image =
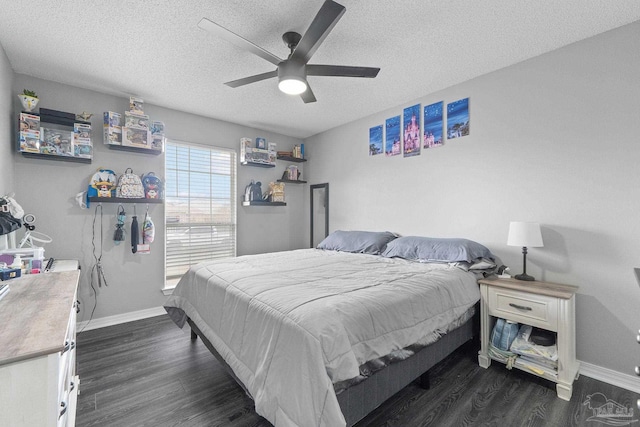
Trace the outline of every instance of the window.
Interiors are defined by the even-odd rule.
[[[166,145],[165,223],[166,229],[166,288],[172,288],[191,265],[204,261],[236,256],[236,153],[231,150],[173,141],[168,141]]]

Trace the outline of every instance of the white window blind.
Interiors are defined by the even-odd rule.
[[[168,141],[166,145],[165,223],[166,227],[166,277],[167,287],[175,284],[191,265],[208,260],[236,256],[236,153],[231,150],[173,141]]]

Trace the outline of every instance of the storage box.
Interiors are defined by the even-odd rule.
[[[122,124],[122,116],[120,113],[108,111],[103,113],[103,122],[104,126],[121,128]]]
[[[143,107],[144,102],[143,99],[136,97],[131,96],[130,99],[129,111],[135,114],[144,114]]]
[[[39,153],[40,139],[40,131],[21,131],[19,137],[19,152],[26,152]]]
[[[64,130],[52,128],[46,128],[42,127],[40,131],[40,137],[39,152],[43,154],[58,155],[73,155],[72,150],[73,133],[69,130]]]
[[[133,127],[123,127],[122,134],[122,146],[130,146],[142,148],[150,148],[150,134],[149,130],[141,129]]]
[[[0,268],[0,280],[4,281],[15,278],[19,278],[21,275],[21,269],[4,268]]]
[[[74,157],[85,158],[92,158],[92,145],[90,144],[82,144],[74,143],[73,147],[74,149]]]
[[[104,125],[104,138],[103,143],[109,145],[122,145],[122,129],[120,126],[116,127],[108,126]]]
[[[241,138],[240,159],[241,163],[255,163],[269,165],[275,165],[276,159],[276,154],[275,150],[271,150],[254,148],[252,140],[249,138]]]
[[[91,125],[82,123],[74,123],[74,143],[87,144],[92,144],[91,137]]]
[[[36,115],[25,113],[20,113],[20,131],[38,131],[40,128],[40,117]]]
[[[139,128],[147,130],[149,129],[149,116],[141,114],[136,114],[129,112],[125,112],[125,119],[124,126],[131,128]]]

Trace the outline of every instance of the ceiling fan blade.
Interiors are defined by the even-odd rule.
[[[316,102],[316,99],[314,94],[307,82],[307,90],[300,95],[305,104],[308,103]]]
[[[345,7],[331,0],[326,0],[300,41],[291,56],[291,60],[299,61],[306,64],[345,12]]]
[[[324,65],[312,64],[306,64],[306,72],[308,76],[329,76],[352,77],[357,77],[372,78],[376,77],[381,68],[350,66]]]
[[[284,60],[260,47],[239,35],[213,22],[206,18],[202,18],[198,24],[198,27],[204,30],[216,35],[225,40],[242,49],[250,52],[276,65],[277,65]]]
[[[224,83],[226,85],[234,88],[256,82],[270,78],[277,77],[278,73],[276,69],[273,71],[256,75]]]

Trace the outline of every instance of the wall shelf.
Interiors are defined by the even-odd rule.
[[[164,199],[159,199],[137,198],[129,198],[107,197],[89,197],[89,201],[99,203],[103,202],[106,203],[137,203],[158,204],[162,204],[164,201]]]
[[[159,155],[163,153],[163,150],[156,150],[142,147],[128,146],[119,145],[111,144],[106,144],[110,149],[115,150],[142,153],[144,154]]]
[[[300,180],[295,180],[283,179],[279,179],[276,181],[285,183],[302,184],[306,184],[307,182],[308,181]]]
[[[288,161],[298,163],[306,162],[308,160],[304,158],[299,158],[291,156],[277,156],[277,159],[280,160]]]
[[[89,164],[93,162],[91,158],[85,158],[70,156],[65,156],[53,154],[36,153],[28,152],[21,152],[22,155],[27,158],[37,158],[41,159],[61,161],[70,162],[85,163]]]
[[[258,201],[251,201],[249,202],[242,202],[243,207],[244,206],[286,206],[286,202],[278,202]]]
[[[249,166],[265,168],[273,168],[277,165],[273,164],[258,163],[252,162],[245,162],[247,161],[241,163],[241,165],[245,166]]]

